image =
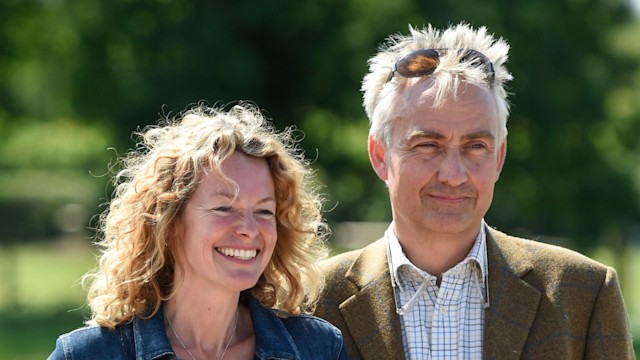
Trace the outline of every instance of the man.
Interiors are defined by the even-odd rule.
[[[474,29],[465,23],[440,31],[430,26],[421,30],[412,28],[408,36],[395,36],[369,61],[370,71],[363,80],[364,106],[371,123],[368,150],[372,168],[389,189],[393,220],[383,238],[362,249],[339,255],[321,264],[327,282],[315,313],[342,329],[352,359],[509,359],[524,358],[547,359],[626,359],[634,357],[628,319],[615,270],[567,249],[509,236],[488,226],[483,219],[492,201],[494,185],[499,177],[506,155],[506,125],[509,109],[504,84],[512,78],[505,66],[509,47],[503,39],[496,39],[484,28]]]

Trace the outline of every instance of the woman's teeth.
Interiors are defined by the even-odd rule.
[[[242,260],[248,260],[253,258],[257,255],[257,251],[258,250],[254,249],[249,250],[243,249],[221,248],[218,248],[217,251],[226,256],[233,257]]]

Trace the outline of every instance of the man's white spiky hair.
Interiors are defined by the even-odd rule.
[[[362,81],[363,105],[371,123],[370,134],[380,140],[388,139],[391,105],[396,94],[409,80],[395,75],[389,82],[392,66],[404,55],[417,49],[453,49],[462,50],[471,49],[481,52],[492,62],[496,78],[488,85],[486,70],[469,62],[459,62],[464,51],[448,51],[443,53],[435,71],[431,76],[437,89],[434,105],[439,106],[446,98],[455,97],[461,82],[487,87],[491,90],[495,98],[501,123],[501,136],[506,138],[506,122],[510,111],[504,84],[513,78],[505,66],[508,56],[509,46],[504,39],[495,37],[487,31],[486,27],[474,28],[463,22],[441,31],[430,25],[420,29],[409,26],[410,35],[394,34],[387,38],[386,42],[381,45],[378,52],[368,60],[369,72]]]

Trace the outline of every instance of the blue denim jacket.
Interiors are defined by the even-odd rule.
[[[298,360],[315,359],[347,359],[346,349],[343,345],[343,339],[340,331],[332,325],[321,319],[307,315],[297,315],[286,318],[278,317],[275,310],[263,307],[255,298],[243,294],[243,301],[250,309],[256,340],[256,350],[254,359],[294,359]],[[98,326],[83,327],[61,336],[56,340],[56,348],[49,357],[50,360],[67,359],[134,359],[139,360],[162,359],[177,359],[165,332],[163,311],[159,310],[152,318],[145,320],[135,317],[132,322],[118,326],[113,330]]]

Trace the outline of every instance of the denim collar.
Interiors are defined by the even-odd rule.
[[[174,359],[176,358],[175,354],[167,337],[164,324],[163,306],[161,305],[159,309],[154,316],[146,320],[136,316],[133,321],[133,333],[135,344],[136,360],[145,360],[158,359],[166,357]]]
[[[249,294],[243,292],[241,301],[250,308],[256,340],[256,357],[259,359],[283,359],[300,360],[301,356],[294,342],[278,314],[275,310],[262,306],[259,301]],[[284,313],[279,314],[284,317]]]
[[[280,359],[301,360],[300,354],[293,340],[275,310],[263,307],[254,297],[247,293],[242,293],[242,301],[250,310],[256,341],[256,349],[255,356],[259,359]],[[154,316],[146,320],[136,317],[133,321],[133,335],[135,343],[136,360],[147,360],[158,359],[166,357],[176,359],[175,355],[166,334],[162,304],[160,308]]]

